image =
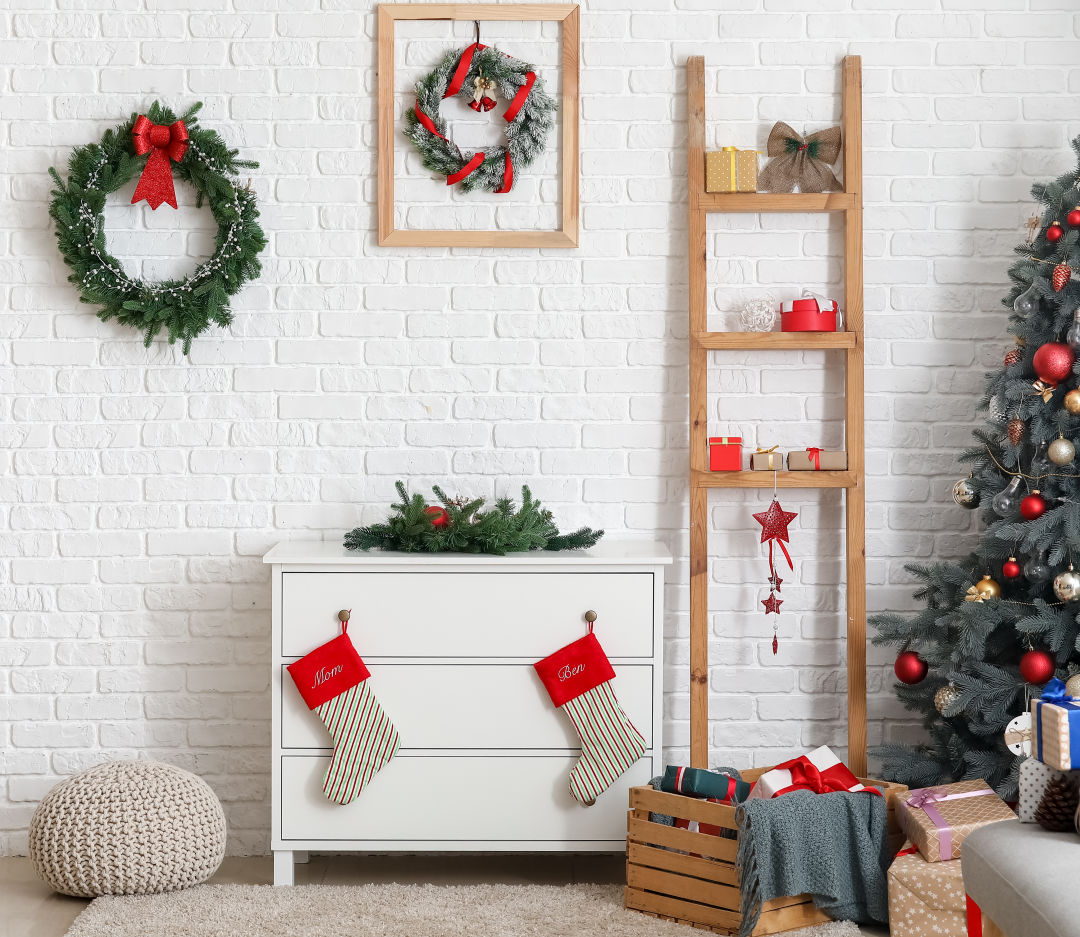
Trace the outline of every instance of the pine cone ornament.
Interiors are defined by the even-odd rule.
[[[1061,262],[1053,268],[1051,281],[1054,292],[1060,292],[1068,284],[1071,278],[1071,269],[1067,263]]]
[[[1019,445],[1024,436],[1025,429],[1025,425],[1022,419],[1014,418],[1008,423],[1007,430],[1007,435],[1010,442],[1014,446]]]
[[[1021,358],[1021,352],[1019,348],[1013,348],[1007,352],[1004,358],[1004,367],[1010,367],[1020,362]]]
[[[1045,829],[1052,832],[1072,832],[1075,828],[1075,817],[1080,801],[1080,792],[1074,779],[1068,776],[1052,778],[1047,784],[1035,813],[1035,821]]]

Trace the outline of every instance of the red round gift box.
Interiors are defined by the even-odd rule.
[[[781,332],[803,331],[836,332],[838,304],[834,300],[824,307],[820,306],[816,298],[810,297],[784,302],[781,306]]]

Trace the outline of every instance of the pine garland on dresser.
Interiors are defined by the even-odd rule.
[[[494,509],[482,510],[486,499],[449,498],[438,485],[431,489],[442,505],[430,504],[419,492],[410,496],[403,481],[396,481],[400,501],[392,505],[386,522],[353,529],[345,535],[344,546],[350,550],[382,549],[395,551],[436,553],[444,552],[499,554],[537,550],[558,551],[587,548],[596,544],[605,531],[583,527],[571,533],[561,534],[554,521],[552,513],[533,497],[528,486],[523,486],[520,509],[510,497],[497,499]]]

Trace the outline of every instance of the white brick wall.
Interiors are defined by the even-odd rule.
[[[151,754],[200,772],[226,801],[234,853],[267,848],[269,582],[258,556],[281,538],[329,538],[382,514],[397,476],[491,497],[527,480],[566,524],[604,525],[612,536],[662,537],[679,557],[668,590],[667,734],[676,759],[687,746],[684,70],[687,54],[707,55],[712,143],[759,146],[776,118],[814,129],[838,117],[838,57],[861,52],[865,68],[868,548],[871,609],[910,605],[903,561],[960,553],[971,518],[947,499],[986,368],[1006,347],[999,301],[1011,248],[1029,211],[1029,181],[1073,166],[1066,141],[1080,129],[1080,46],[1074,0],[726,0],[722,15],[711,0],[592,0],[582,9],[582,248],[576,251],[381,250],[374,245],[374,13],[317,0],[10,0],[0,13],[0,818],[0,852],[22,852],[33,802],[59,777],[106,758]],[[203,99],[204,121],[263,164],[253,175],[270,240],[263,277],[238,297],[234,327],[197,340],[190,359],[95,318],[66,283],[46,214],[49,166],[158,96],[178,108]],[[778,657],[758,605],[765,568],[750,515],[769,495],[714,497],[713,759],[750,765],[818,742],[843,743],[842,592],[836,586],[842,513],[839,495],[791,492],[783,503],[799,512]],[[713,429],[787,447],[840,443],[840,382],[823,355],[716,355]],[[835,290],[841,274],[836,223],[821,217],[713,218],[710,275],[718,328],[742,297],[795,285]],[[428,180],[402,144],[398,193],[408,223],[554,223],[555,165],[543,160],[512,197],[455,198]],[[110,245],[155,277],[206,250],[212,227],[181,188],[181,213],[127,207],[130,189],[108,207]],[[483,38],[538,63],[555,86],[553,27],[485,24]],[[871,651],[871,741],[906,734],[887,679],[892,655]],[[398,51],[402,89],[444,48],[445,22],[405,30]],[[459,127],[488,140],[489,127]]]

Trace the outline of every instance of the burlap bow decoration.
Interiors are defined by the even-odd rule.
[[[830,167],[839,158],[841,142],[841,127],[834,127],[815,132],[804,138],[784,122],[777,122],[771,130],[767,145],[767,154],[771,159],[759,176],[758,187],[761,192],[794,192],[796,188],[802,193],[815,193],[841,190],[842,186]]]

